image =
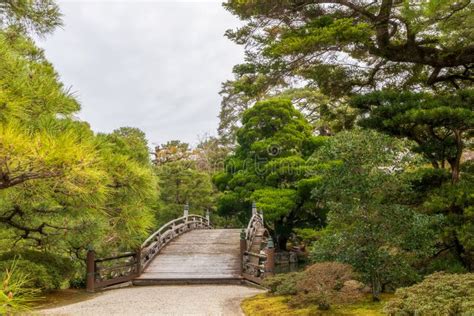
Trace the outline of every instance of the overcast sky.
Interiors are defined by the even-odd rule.
[[[223,36],[226,29],[235,28],[240,22],[223,8],[220,0],[199,1],[195,0],[183,1],[118,1],[106,0],[70,1],[59,1],[63,13],[65,26],[37,43],[45,49],[47,57],[55,66],[64,84],[72,88],[82,105],[82,110],[79,115],[80,119],[87,121],[95,131],[108,132],[123,125],[141,128],[147,135],[150,145],[160,144],[172,139],[179,139],[195,144],[199,137],[207,133],[216,134],[220,99],[219,93],[221,81],[232,78],[231,70],[233,65],[243,61],[243,49]]]

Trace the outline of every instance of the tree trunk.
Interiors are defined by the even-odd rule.
[[[464,247],[460,242],[456,235],[454,237],[454,247],[456,254],[456,255],[464,267],[469,271],[471,270],[470,263],[468,259],[466,257],[466,252]]]
[[[282,234],[279,234],[277,237],[277,248],[282,251],[286,251],[287,249],[287,244],[289,237]]]
[[[452,178],[452,182],[453,184],[458,182],[460,178],[460,171],[461,159],[463,151],[462,132],[458,130],[455,130],[454,133],[456,144],[456,154],[455,158],[450,161],[451,170]]]
[[[373,301],[380,301],[381,288],[382,288],[381,282],[377,274],[373,274],[371,283],[372,289],[372,297]]]
[[[292,225],[290,225],[288,220],[284,220],[284,218],[281,219],[275,222],[275,234],[276,240],[275,238],[276,247],[278,250],[285,251],[287,250],[287,243],[291,235],[292,229]]]

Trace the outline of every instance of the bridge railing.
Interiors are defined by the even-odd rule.
[[[196,229],[205,229],[212,228],[208,218],[197,215],[187,215],[171,221],[167,223],[149,237],[141,246],[141,266],[144,270],[160,251],[167,244],[176,237],[188,231]]]
[[[252,216],[249,222],[246,230],[241,233],[241,240],[240,245],[242,261],[242,274],[243,278],[258,284],[261,284],[264,278],[273,274],[274,268],[274,249],[272,239],[264,225],[263,214],[258,212],[254,202],[252,208]]]
[[[209,214],[204,217],[199,215],[189,214],[186,207],[184,215],[165,224],[147,238],[137,250],[133,252],[122,253],[115,256],[96,259],[94,250],[89,250],[87,254],[87,291],[92,292],[96,289],[112,285],[130,281],[139,276],[142,272],[159,252],[172,240],[178,236],[188,231],[196,229],[208,229],[212,228],[209,218]]]

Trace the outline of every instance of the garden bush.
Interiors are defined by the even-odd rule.
[[[452,253],[448,253],[443,256],[439,256],[435,258],[430,262],[426,268],[425,274],[431,274],[436,272],[457,273],[466,273],[468,272],[459,260],[459,259],[454,257]]]
[[[458,274],[451,274],[443,272],[438,272],[428,276],[421,282],[410,287],[402,288],[398,289],[395,294],[396,298],[388,302],[383,310],[389,315],[416,315],[420,316],[445,315],[474,315],[474,273]]]
[[[86,288],[87,282],[86,278],[86,274],[83,275],[75,278],[74,278],[69,281],[70,288],[79,289],[81,289]]]
[[[21,270],[30,275],[29,287],[30,286],[46,291],[60,288],[64,283],[74,276],[76,269],[72,260],[54,254],[30,250],[24,250],[22,251],[13,251],[4,253],[0,255],[0,269],[4,269],[10,265],[11,265],[13,260],[18,259],[17,267]]]
[[[20,271],[26,275],[28,275],[28,281],[24,282],[26,287],[39,289],[45,291],[51,290],[56,288],[54,280],[52,275],[48,273],[48,271],[46,267],[40,264],[26,260],[18,259],[14,260],[8,260],[0,262],[0,271],[5,271],[9,267],[16,263],[16,267],[18,271]],[[16,281],[16,276],[13,274],[12,279]]]
[[[330,309],[331,304],[347,304],[360,301],[363,297],[362,289],[365,285],[355,280],[356,276],[350,265],[334,262],[323,262],[310,265],[303,273],[303,277],[299,278],[296,284],[296,295],[290,299],[289,304],[293,306],[304,306],[312,304],[316,304],[320,310]]]
[[[263,287],[264,286],[269,289],[270,293],[278,295],[293,295],[297,293],[296,285],[299,280],[303,277],[303,272],[290,272],[292,273],[278,274],[272,277],[266,278],[263,283]]]

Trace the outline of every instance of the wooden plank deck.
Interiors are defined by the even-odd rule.
[[[162,284],[197,283],[235,283],[240,282],[241,278],[240,237],[240,229],[213,229],[211,230],[195,230],[185,233],[169,243],[155,258],[139,277],[135,279],[133,283],[137,285]]]

